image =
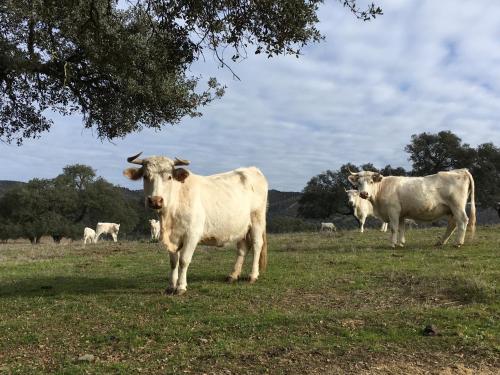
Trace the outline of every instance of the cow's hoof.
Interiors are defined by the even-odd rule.
[[[461,248],[462,244],[455,244],[454,247],[457,248]]]
[[[250,278],[249,283],[252,284],[254,284],[257,280],[257,278],[251,277]]]
[[[232,283],[236,282],[238,280],[237,276],[236,278],[231,276],[232,275],[227,276],[226,281],[226,282],[231,284]]]
[[[188,291],[185,289],[176,289],[175,294],[179,296],[183,295]]]
[[[391,246],[392,249],[395,249],[396,247],[395,243],[394,245],[393,243]]]
[[[401,243],[397,245],[401,248],[404,248],[405,246],[405,244]]]
[[[167,287],[164,291],[164,295],[173,295],[175,292],[175,288],[169,287]]]

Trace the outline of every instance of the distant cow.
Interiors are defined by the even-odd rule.
[[[348,177],[350,182],[359,189],[361,198],[369,200],[380,218],[390,223],[392,235],[391,240],[392,247],[398,246],[404,246],[405,239],[404,234],[404,218],[410,218],[425,221],[431,221],[448,216],[448,227],[438,244],[444,245],[457,227],[456,247],[462,246],[468,224],[474,236],[476,217],[474,179],[467,169],[459,169],[422,177],[383,176],[377,172],[364,171],[353,173]],[[471,203],[470,220],[467,216],[465,209],[469,195]]]
[[[84,228],[84,232],[83,241],[85,246],[88,240],[91,243],[95,243],[96,239],[95,235],[96,235],[95,231],[92,229],[88,227],[86,227]]]
[[[151,240],[159,240],[160,234],[160,223],[159,221],[154,219],[150,219],[149,221],[151,230]]]
[[[112,223],[104,223],[98,222],[96,228],[95,242],[97,242],[102,234],[110,234],[112,237],[114,242],[117,242],[117,238],[120,227],[120,224]]]
[[[158,156],[140,159],[139,154],[127,159],[131,163],[138,164],[141,168],[129,168],[124,171],[124,175],[133,180],[143,179],[146,205],[160,213],[161,230],[160,239],[169,251],[171,270],[169,285],[166,293],[185,294],[187,287],[187,271],[195,249],[198,243],[215,246],[221,246],[226,243],[237,241],[237,259],[228,280],[233,281],[239,278],[247,249],[252,247],[254,254],[250,282],[256,282],[260,272],[265,269],[267,262],[266,215],[268,188],[267,180],[259,169],[254,167],[242,168],[219,174],[208,176],[197,175],[183,168],[177,167],[188,165],[189,161]]]
[[[353,209],[353,213],[358,222],[360,231],[362,234],[364,231],[364,225],[367,217],[373,216],[379,218],[375,212],[371,203],[367,199],[362,199],[359,195],[359,191],[351,189],[352,190],[345,190],[348,197],[348,203]],[[387,222],[383,222],[380,231],[385,232],[387,231]]]
[[[330,222],[324,223],[322,221],[320,231],[330,231],[330,232],[334,231],[336,232],[337,230],[334,224]]]

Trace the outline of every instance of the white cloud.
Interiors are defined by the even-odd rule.
[[[412,134],[450,129],[473,146],[486,142],[500,143],[500,63],[500,25],[500,3],[483,0],[462,2],[426,0],[378,0],[385,14],[370,23],[357,21],[338,2],[329,2],[320,9],[320,26],[327,38],[325,42],[307,47],[300,59],[285,57],[270,59],[260,56],[252,56],[233,67],[243,81],[235,81],[227,70],[218,70],[212,60],[193,66],[192,72],[207,77],[215,75],[228,85],[227,95],[203,110],[204,117],[185,120],[179,125],[158,132],[147,130],[110,143],[97,141],[89,130],[82,130],[79,118],[56,118],[55,128],[40,140],[30,141],[21,147],[1,145],[0,179],[27,180],[34,177],[54,177],[66,164],[81,163],[92,165],[104,177],[113,183],[140,188],[121,176],[127,156],[143,150],[146,155],[161,154],[190,159],[194,173],[209,174],[246,165],[258,165],[266,173],[273,189],[300,190],[313,175],[327,169],[335,169],[347,162],[409,167],[404,148]]]

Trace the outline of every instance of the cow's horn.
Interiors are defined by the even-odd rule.
[[[176,166],[183,165],[189,165],[190,163],[189,161],[184,159],[180,159],[176,157],[174,161],[174,165]]]
[[[136,159],[143,153],[141,152],[133,156],[127,158],[127,160],[130,164],[131,163],[142,165],[143,164],[143,160],[141,159]]]
[[[353,175],[355,175],[358,174],[351,171],[349,165],[347,168],[350,174]]]

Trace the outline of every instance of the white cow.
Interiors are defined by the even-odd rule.
[[[98,222],[96,228],[95,242],[97,242],[102,234],[110,234],[112,237],[114,242],[117,242],[117,238],[120,227],[120,224],[112,223],[104,223]]]
[[[83,241],[85,246],[88,240],[91,243],[95,243],[95,236],[96,234],[94,230],[88,227],[86,227],[84,228],[84,232]]]
[[[159,221],[154,219],[150,219],[149,221],[151,230],[151,240],[159,240],[160,234],[160,223]]]
[[[368,200],[362,199],[359,195],[359,191],[354,189],[348,190],[344,189],[348,197],[348,203],[353,209],[353,213],[359,224],[360,232],[363,233],[364,231],[364,225],[367,217],[372,216],[379,218],[374,211],[373,206]],[[383,221],[380,231],[385,232],[387,231],[388,223]]]
[[[334,224],[330,222],[324,223],[322,221],[320,231],[324,231],[326,230],[331,232],[334,231],[336,232],[337,230]]]
[[[433,221],[444,216],[448,216],[448,226],[438,245],[444,245],[458,226],[456,246],[460,247],[464,242],[465,234],[468,223],[473,237],[475,231],[476,213],[474,180],[467,169],[459,169],[422,177],[383,176],[377,172],[364,171],[353,173],[348,177],[350,182],[359,189],[361,198],[369,200],[380,218],[390,223],[392,235],[391,240],[392,247],[398,246],[404,246],[405,241],[404,232],[404,219],[408,218],[425,221]],[[469,195],[471,204],[470,221],[467,215],[465,209]]]
[[[198,243],[216,246],[235,241],[237,242],[237,258],[233,269],[228,278],[230,282],[239,278],[247,249],[251,247],[254,253],[250,282],[256,282],[260,272],[265,269],[267,262],[266,217],[268,186],[267,180],[259,169],[254,167],[242,168],[224,173],[208,176],[197,175],[183,168],[175,167],[189,165],[189,161],[158,156],[140,159],[139,154],[127,159],[130,163],[139,164],[141,168],[129,168],[124,171],[124,175],[133,180],[143,179],[145,196],[145,204],[159,213],[161,229],[160,240],[166,246],[170,257],[171,271],[167,293],[184,294],[187,289],[187,271],[195,249]]]

